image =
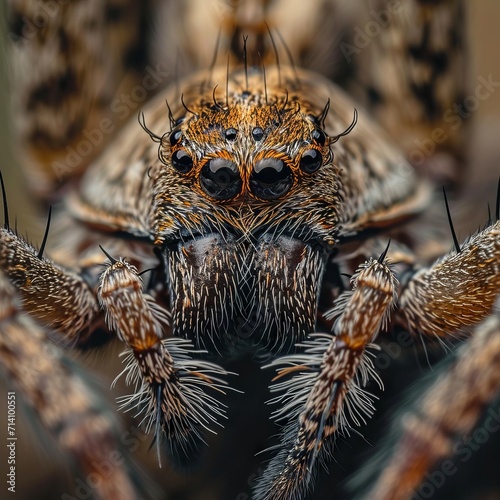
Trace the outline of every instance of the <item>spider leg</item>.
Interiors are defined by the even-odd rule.
[[[206,390],[223,393],[227,383],[221,378],[227,374],[222,368],[206,361],[193,360],[192,354],[201,354],[188,341],[177,338],[163,338],[162,324],[168,324],[169,313],[157,305],[152,298],[143,292],[141,279],[135,267],[122,260],[116,260],[109,256],[110,262],[101,276],[98,297],[105,312],[108,325],[128,347],[125,370],[127,383],[135,383],[136,387],[133,395],[122,398],[122,408],[137,409],[137,415],[142,414],[147,432],[154,430],[158,449],[158,459],[160,463],[160,443],[163,433],[166,451],[177,466],[188,466],[199,453],[204,443],[202,430],[212,431],[211,424],[218,424],[218,419],[225,416],[225,407]]]
[[[418,332],[424,335],[444,337],[455,334],[459,328],[472,325],[481,321],[489,315],[500,291],[500,221],[496,221],[466,241],[461,247],[459,252],[452,252],[427,269],[422,269],[412,276],[400,296],[400,309],[411,331]]]
[[[131,464],[127,463],[126,454],[120,450],[117,423],[103,401],[92,392],[60,349],[51,342],[48,332],[42,328],[22,310],[14,288],[0,270],[0,365],[21,391],[26,401],[63,450],[73,458],[85,476],[91,478],[96,498],[109,499],[134,499],[139,497],[137,487],[131,480]]]
[[[404,286],[400,299],[400,313],[410,330],[427,336],[448,337],[458,333],[465,327],[474,326],[472,337],[461,350],[457,361],[450,371],[435,384],[424,397],[417,414],[408,416],[403,422],[404,432],[390,466],[383,474],[370,498],[409,498],[413,489],[418,486],[427,470],[439,460],[451,454],[455,436],[464,434],[470,430],[478,419],[484,405],[491,401],[498,391],[500,346],[498,340],[499,321],[498,312],[486,321],[476,326],[491,314],[500,291],[500,222],[496,221],[470,238],[454,251],[439,260],[433,265],[414,274]]]
[[[65,269],[51,261],[16,234],[8,228],[0,228],[0,269],[15,286],[22,301],[23,309],[43,324],[49,325],[52,331],[62,336],[67,340],[77,342],[86,328],[90,328],[98,312],[98,306],[95,295],[89,286],[79,274]]]
[[[303,497],[312,478],[316,463],[337,430],[347,426],[346,409],[353,421],[358,424],[372,414],[372,397],[362,388],[367,382],[369,375],[376,377],[370,360],[366,354],[366,348],[375,338],[388,317],[391,307],[395,304],[397,280],[382,257],[381,261],[371,259],[361,265],[351,280],[354,290],[342,293],[330,315],[337,318],[333,335],[311,335],[303,345],[306,349],[304,353],[279,358],[271,364],[278,367],[278,378],[297,372],[292,379],[274,384],[272,392],[284,392],[272,400],[283,407],[273,413],[277,421],[286,421],[282,437],[281,451],[271,460],[255,489],[256,499],[299,499]]]
[[[390,461],[367,498],[376,500],[381,499],[385,500],[410,498],[424,478],[424,474],[442,459],[452,455],[456,439],[471,431],[479,418],[485,406],[493,401],[500,391],[500,313],[498,309],[493,315],[476,327],[473,336],[460,348],[457,360],[447,372],[431,386],[419,403],[416,411],[406,416],[403,421],[403,431]]]

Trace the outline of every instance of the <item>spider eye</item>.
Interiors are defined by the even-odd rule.
[[[291,187],[293,183],[293,175],[291,169],[287,166],[283,160],[275,158],[265,158],[258,161],[255,165],[250,178],[250,187],[254,194],[258,197],[265,200],[271,200],[276,199],[284,195]]]
[[[318,150],[314,149],[309,149],[304,152],[301,157],[300,162],[300,167],[304,172],[309,173],[313,173],[317,171],[321,167],[323,159],[321,154]]]
[[[193,160],[191,156],[185,151],[180,149],[173,153],[172,158],[172,165],[178,172],[182,173],[186,173],[190,171],[193,165]]]
[[[264,133],[263,129],[260,127],[254,127],[252,131],[252,135],[255,141],[259,141],[263,139]]]
[[[315,129],[312,133],[312,139],[321,146],[325,145],[326,140],[326,136],[324,132],[323,131],[319,129]]]
[[[203,167],[200,173],[200,183],[204,191],[211,197],[220,200],[227,200],[234,197],[240,190],[242,185],[242,181],[240,176],[238,167],[235,162],[228,159],[220,158],[215,158],[208,161]]]
[[[179,141],[182,135],[182,131],[180,130],[176,130],[171,133],[169,138],[171,147],[172,146],[175,146]]]
[[[233,128],[228,128],[225,132],[225,137],[227,140],[232,141],[236,139],[237,134],[237,130]]]

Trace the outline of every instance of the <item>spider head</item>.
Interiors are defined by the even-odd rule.
[[[191,224],[193,233],[206,234],[205,227],[217,226],[235,234],[249,234],[273,231],[309,234],[333,242],[339,202],[338,168],[334,163],[330,145],[332,141],[325,132],[321,118],[322,108],[305,101],[303,92],[285,91],[277,80],[285,77],[271,71],[265,84],[261,72],[250,73],[247,77],[252,93],[247,90],[245,75],[242,71],[230,75],[225,93],[211,87],[203,94],[188,91],[183,97],[184,112],[182,117],[175,121],[171,130],[162,137],[159,147],[159,155],[162,165],[156,198],[162,209],[163,219],[158,221],[159,236],[176,224],[175,218],[182,208],[183,228],[186,221]],[[186,207],[191,204],[191,217]]]

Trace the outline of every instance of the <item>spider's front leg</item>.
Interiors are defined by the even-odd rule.
[[[4,228],[0,228],[0,269],[15,287],[21,300],[24,311],[38,320],[41,324],[49,325],[53,332],[70,344],[83,344],[86,340],[85,333],[90,332],[98,312],[98,305],[94,293],[89,285],[78,273],[70,271],[58,265],[43,255],[43,244],[41,250],[36,250],[8,227],[8,220]]]
[[[500,389],[500,344],[499,340],[500,322],[499,314],[496,310],[490,318],[474,328],[471,339],[463,346],[456,362],[449,371],[432,386],[419,405],[418,410],[403,420],[403,432],[391,461],[368,498],[381,499],[400,499],[409,498],[422,481],[427,470],[452,453],[455,439],[469,432],[475,425],[485,406],[494,399]],[[400,304],[410,329],[421,334],[446,338],[455,334],[462,328],[474,325],[489,316],[500,293],[500,220],[466,241],[462,246],[427,269],[423,269],[413,276],[401,296]]]
[[[138,485],[131,480],[131,465],[120,445],[117,424],[106,404],[96,394],[91,391],[75,366],[51,340],[48,329],[44,329],[21,309],[20,301],[15,289],[0,270],[0,366],[21,392],[25,400],[62,449],[76,462],[86,478],[91,479],[96,498],[132,500],[140,496],[149,497],[146,491],[138,492]]]
[[[371,500],[401,500],[411,498],[424,479],[426,473],[442,460],[452,455],[459,438],[468,434],[473,430],[482,412],[500,393],[500,309],[476,328],[472,338],[461,347],[457,360],[448,371],[444,373],[420,400],[413,412],[405,416],[402,422],[403,431],[391,458],[372,491],[365,497]],[[491,417],[485,420],[484,425],[487,432],[492,429]],[[498,424],[493,421],[493,429],[498,428]]]
[[[497,296],[500,292],[500,221],[497,221],[475,235],[459,247],[457,242],[457,251],[449,254],[429,268],[420,270],[412,277],[401,295],[400,306],[410,330],[428,336],[446,337],[454,334],[461,328],[479,323],[490,314]]]
[[[337,317],[333,335],[312,334],[303,346],[308,348],[301,354],[286,356],[271,363],[279,368],[277,378],[298,372],[292,379],[276,384],[271,390],[284,393],[273,399],[283,407],[273,413],[277,421],[287,420],[283,433],[281,450],[269,464],[256,488],[256,496],[259,500],[270,499],[299,499],[303,497],[312,477],[317,462],[336,431],[347,424],[346,408],[355,424],[371,415],[373,409],[370,395],[362,388],[366,383],[370,374],[376,377],[371,362],[366,353],[366,347],[374,340],[396,300],[397,280],[383,258],[376,260],[370,259],[359,268],[351,280],[354,289],[340,296],[335,307],[331,312],[331,317]]]
[[[127,383],[135,383],[136,387],[133,395],[122,398],[122,408],[136,408],[138,415],[143,414],[147,433],[153,429],[158,447],[158,459],[160,463],[160,443],[164,434],[166,452],[176,465],[187,466],[197,457],[204,442],[202,434],[203,429],[210,431],[211,424],[217,423],[219,417],[224,416],[224,406],[214,397],[206,392],[207,388],[223,394],[226,382],[220,378],[227,374],[220,366],[204,361],[192,359],[192,354],[199,354],[188,341],[177,338],[163,338],[163,327],[168,324],[169,313],[157,305],[151,296],[143,293],[141,279],[135,267],[122,260],[116,260],[109,256],[110,263],[101,276],[98,297],[105,311],[107,324],[129,348],[125,370]]]

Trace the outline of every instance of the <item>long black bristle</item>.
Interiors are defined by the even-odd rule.
[[[339,138],[343,137],[347,135],[353,130],[357,123],[358,119],[358,113],[356,108],[354,108],[354,114],[353,119],[351,123],[347,129],[343,132],[339,134],[336,136],[332,137],[332,142],[335,142],[339,140]],[[324,124],[322,125],[324,129]],[[328,104],[329,106],[329,101]],[[324,122],[324,118],[323,121]]]
[[[275,53],[276,64],[278,72],[278,86],[282,87],[281,86],[281,72],[280,61],[278,51],[272,33],[268,24],[266,22],[266,27],[268,31],[269,35],[273,47],[274,55]]]
[[[267,82],[266,77],[266,72],[264,63],[262,57],[260,53],[257,54],[259,55],[261,62],[262,70],[264,87],[265,99],[266,104],[268,104]]]
[[[113,258],[100,244],[99,247],[101,250],[109,260],[110,260],[111,264],[115,264],[117,261],[118,263],[117,259]]]
[[[5,186],[2,174],[0,170],[0,182],[2,194],[3,201],[4,219],[4,228],[8,230],[9,228],[10,230],[9,217],[8,206],[6,194]]]
[[[288,89],[285,88],[285,98],[282,106],[280,112],[281,110],[281,112],[285,110],[288,103],[289,98],[289,94]]]
[[[159,143],[161,142],[161,137],[158,136],[151,131],[146,125],[144,113],[141,110],[138,115],[138,121],[141,127],[150,137],[154,142]]]
[[[279,31],[280,30],[276,30],[277,35],[285,50],[288,59],[293,71],[296,85],[297,88],[300,88],[300,79],[299,79],[294,59],[292,54],[288,46],[284,40],[284,39]]]
[[[244,36],[243,39],[243,58],[244,62],[245,80],[245,91],[248,91],[248,74],[247,53],[247,44],[248,36]]]
[[[442,187],[445,203],[448,219],[449,224],[456,251],[458,253],[462,252],[457,238],[452,219],[450,211],[445,188],[443,185],[443,189]]]
[[[218,85],[218,84],[214,86],[212,94],[213,101],[215,108],[221,110],[223,109],[221,105],[218,102],[216,96],[216,92]]]
[[[385,249],[379,257],[378,260],[379,263],[383,263],[386,257],[391,243],[391,239],[390,238]]]
[[[186,111],[190,113],[196,117],[198,117],[198,115],[194,112],[188,108],[184,101],[184,95],[182,92],[181,97],[181,101],[182,105]]]
[[[317,119],[318,121],[318,123],[320,123],[322,128],[324,128],[324,123],[329,111],[330,105],[330,98],[328,98],[328,99],[323,110]]]
[[[168,114],[171,130],[175,126],[176,122],[176,120],[174,116],[170,106],[167,99],[165,101],[168,110]]]
[[[48,238],[50,227],[52,210],[52,206],[49,206],[49,210],[47,220],[46,226],[43,238],[37,257],[40,259],[42,258]]]
[[[225,87],[226,93],[226,100],[225,98],[226,109],[228,106],[228,102],[229,84],[229,53],[227,57],[226,72],[226,83]]]
[[[207,81],[203,81],[202,86],[202,91],[204,90],[205,86],[210,86],[212,81],[213,70],[215,66],[217,60],[217,56],[219,51],[220,40],[221,36],[221,28],[219,28],[214,51],[208,72],[208,76]]]

